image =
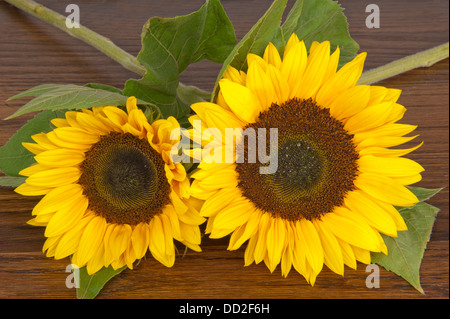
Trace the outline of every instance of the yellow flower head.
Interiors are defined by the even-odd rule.
[[[47,256],[59,259],[72,255],[72,263],[80,267],[86,266],[89,275],[111,265],[115,269],[125,266],[132,268],[134,261],[143,257],[148,249],[157,261],[171,268],[175,259],[174,238],[193,250],[200,251],[200,231],[198,226],[205,220],[199,215],[189,194],[190,183],[182,164],[173,162],[170,157],[170,150],[177,141],[169,139],[171,131],[180,127],[173,116],[150,123],[136,104],[136,98],[131,97],[127,100],[126,111],[114,106],[99,107],[88,110],[66,112],[65,119],[54,119],[51,123],[57,127],[48,133],[41,133],[31,136],[36,143],[22,143],[33,154],[37,163],[21,171],[21,175],[29,177],[16,190],[19,194],[32,196],[45,195],[31,212],[35,217],[28,223],[39,226],[45,226],[46,241],[43,248]]]
[[[259,169],[270,164],[261,160],[251,161],[250,146],[245,146],[239,159],[238,149],[233,149],[234,161],[221,163],[203,159],[193,177],[191,194],[205,201],[200,213],[208,219],[206,231],[215,239],[231,234],[228,249],[235,250],[248,241],[245,253],[245,266],[263,261],[272,272],[280,263],[283,276],[287,276],[292,266],[313,285],[324,264],[338,274],[344,274],[344,264],[356,269],[356,261],[370,264],[370,252],[388,253],[380,233],[397,237],[397,231],[406,229],[406,225],[394,206],[411,206],[419,200],[404,186],[420,181],[423,168],[414,161],[401,157],[417,148],[405,149],[391,149],[414,138],[404,136],[414,130],[416,126],[395,123],[404,115],[405,107],[397,103],[401,91],[378,86],[356,85],[362,72],[366,53],[360,54],[337,71],[340,52],[338,48],[330,55],[330,42],[313,43],[308,54],[304,43],[294,35],[289,39],[282,57],[272,43],[268,45],[262,57],[252,54],[247,55],[248,69],[246,74],[230,66],[219,83],[220,89],[216,103],[197,103],[191,106],[196,113],[190,121],[201,120],[202,128],[216,128],[225,136],[227,129],[251,129],[255,132],[264,129],[277,128],[277,170],[271,174],[262,174]],[[252,141],[241,135],[241,141]]]

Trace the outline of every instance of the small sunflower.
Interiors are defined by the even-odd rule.
[[[87,266],[88,274],[93,274],[103,267],[111,266],[115,269],[126,266],[133,269],[133,262],[143,257],[149,249],[155,259],[170,268],[174,263],[176,250],[173,239],[196,251],[200,251],[200,231],[198,226],[205,220],[198,213],[193,202],[189,197],[190,182],[183,165],[171,161],[170,150],[177,141],[170,139],[171,130],[179,128],[179,124],[173,117],[158,120],[150,124],[141,110],[137,106],[135,97],[129,97],[126,106],[127,112],[115,106],[98,107],[88,110],[66,112],[65,117],[51,120],[56,128],[48,133],[41,133],[31,136],[36,143],[23,143],[24,147],[34,154],[37,163],[19,172],[28,179],[14,191],[27,196],[45,195],[31,212],[35,217],[28,222],[33,225],[45,226],[46,241],[43,248],[47,256],[59,259],[72,255],[72,263],[80,267]]]
[[[420,181],[423,168],[414,161],[401,157],[420,146],[408,149],[390,148],[414,139],[404,136],[414,130],[416,126],[395,123],[404,115],[405,107],[397,103],[401,91],[378,86],[356,85],[362,72],[366,53],[361,53],[337,71],[340,52],[338,47],[330,56],[330,42],[312,43],[309,55],[303,42],[295,34],[289,39],[282,57],[272,43],[268,45],[262,57],[252,54],[247,55],[248,73],[229,67],[219,82],[220,89],[216,103],[197,103],[191,106],[196,113],[190,120],[200,120],[203,128],[216,128],[225,136],[227,128],[247,129],[278,128],[278,167],[274,174],[261,174],[259,169],[268,163],[249,160],[249,146],[243,148],[244,160],[237,161],[237,146],[233,146],[234,160],[230,163],[219,163],[203,158],[192,178],[191,194],[205,201],[199,213],[208,219],[206,231],[214,239],[231,234],[228,249],[235,250],[248,241],[245,253],[245,265],[263,262],[272,272],[280,263],[282,275],[287,276],[293,266],[312,286],[325,263],[334,272],[343,275],[345,265],[355,269],[357,262],[370,263],[370,252],[388,252],[380,233],[392,236],[407,228],[402,218],[394,206],[410,206],[419,201],[405,186]]]

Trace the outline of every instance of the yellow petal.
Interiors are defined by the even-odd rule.
[[[308,57],[307,62],[307,66],[297,92],[294,95],[300,98],[307,99],[315,96],[319,88],[322,86],[325,75],[327,71],[330,57],[330,41],[324,41],[318,45]]]
[[[298,91],[299,87],[305,71],[307,63],[307,52],[303,40],[293,45],[287,50],[285,52],[282,63],[280,69],[282,75],[287,81],[289,85],[290,91],[289,98],[293,98]]]
[[[360,143],[366,139],[370,138],[385,137],[400,137],[405,135],[415,130],[418,127],[415,125],[411,125],[403,124],[394,123],[390,124],[387,124],[374,129],[359,133],[354,134],[354,143]]]
[[[419,164],[411,159],[399,157],[379,157],[370,155],[366,155],[361,157],[358,162],[359,169],[363,172],[374,173],[378,173],[392,177],[409,176],[416,175],[424,171],[424,168]]]
[[[115,260],[119,259],[122,254],[128,247],[131,239],[132,231],[131,226],[127,224],[122,224],[120,225],[116,225],[112,231],[109,238],[109,243],[107,248],[105,248],[110,250],[113,259]]]
[[[79,222],[85,213],[88,206],[88,202],[87,198],[83,196],[79,196],[76,201],[72,204],[58,210],[53,216],[50,220],[46,228],[45,232],[45,236],[48,237],[56,236],[61,234],[73,227]]]
[[[349,131],[353,134],[360,132],[366,131],[383,125],[388,122],[389,115],[392,111],[393,107],[393,102],[384,102],[379,104],[370,106],[348,119],[345,124],[345,129]]]
[[[159,216],[154,216],[150,222],[150,231],[149,248],[153,257],[159,261],[164,264],[165,256],[165,237],[163,228],[162,223]]]
[[[137,110],[138,110],[137,104],[137,100],[136,97],[132,96],[127,99],[126,104],[127,113],[130,114],[132,111]]]
[[[175,259],[175,246],[174,246],[172,233],[171,226],[169,218],[166,215],[162,214],[160,216],[164,233],[165,245],[165,254],[166,256],[164,265],[167,267],[171,267],[174,265]]]
[[[354,191],[347,194],[345,200],[345,204],[350,210],[360,214],[371,226],[385,234],[392,237],[397,237],[397,228],[394,221],[390,215],[382,208],[378,205],[361,191]]]
[[[243,78],[241,73],[235,68],[230,65],[229,64],[225,72],[224,73],[223,78],[228,79],[234,82],[239,84],[244,85],[246,84],[245,78]]]
[[[263,58],[269,65],[273,65],[274,67],[279,68],[281,65],[281,58],[277,49],[270,41],[264,52]]]
[[[288,40],[288,41],[285,47],[284,51],[284,55],[288,54],[288,53],[296,44],[300,42],[297,35],[294,33],[293,33]]]
[[[191,105],[191,107],[197,115],[206,125],[208,127],[218,128],[222,134],[225,134],[225,128],[239,128],[244,126],[246,124],[231,112],[224,109],[218,105],[213,103],[205,102],[199,102]]]
[[[80,239],[83,233],[83,231],[86,226],[91,220],[95,216],[89,215],[84,217],[79,221],[77,223],[74,227],[68,230],[61,238],[55,251],[55,259],[61,259],[71,255],[77,251],[79,244]]]
[[[272,103],[276,101],[275,92],[274,88],[270,80],[270,77],[267,76],[264,70],[260,67],[258,63],[253,63],[249,65],[247,73],[247,80],[246,85],[251,91],[258,99],[262,108],[262,111],[266,110],[270,107]]]
[[[326,223],[327,227],[335,236],[340,238],[350,244],[358,247],[372,251],[379,251],[379,242],[376,233],[367,223],[363,218],[358,218],[356,214],[352,214],[352,212],[343,207],[336,207],[333,213],[326,214],[321,220]]]
[[[145,254],[148,248],[149,242],[149,227],[148,223],[143,222],[135,226],[132,232],[131,236],[131,240],[133,248],[135,252],[136,258],[138,259],[142,258]]]
[[[39,163],[45,165],[55,167],[61,167],[74,166],[80,164],[85,158],[84,152],[76,150],[64,149],[52,149],[54,150],[49,150],[42,152],[35,156],[35,160]]]
[[[234,232],[230,238],[229,247],[226,249],[231,250],[235,250],[239,248],[244,242],[248,240],[257,232],[258,228],[259,221],[261,217],[261,213],[255,209],[250,215],[247,222],[239,227],[239,230]]]
[[[221,188],[233,188],[237,185],[237,181],[238,173],[234,169],[230,169],[226,168],[228,169],[223,169],[218,171],[211,175],[199,181],[199,186],[207,190],[217,190]]]
[[[76,112],[76,121],[87,131],[99,134],[104,134],[112,130],[112,129],[97,117],[92,115],[81,112]]]
[[[100,245],[97,250],[94,254],[93,258],[90,259],[87,263],[86,268],[88,275],[93,275],[106,265],[104,265],[104,259],[105,249],[103,245]]]
[[[296,223],[296,227],[302,246],[305,251],[305,255],[307,260],[313,271],[316,275],[322,270],[324,259],[323,249],[320,238],[316,229],[312,222],[304,219]]]
[[[213,238],[218,238],[216,234],[215,229],[225,230],[229,230],[229,234],[237,227],[247,222],[249,217],[252,212],[252,205],[247,201],[240,201],[236,203],[233,203],[218,213],[214,221],[213,230],[210,237]]]
[[[344,264],[350,267],[351,268],[356,270],[357,266],[356,259],[351,245],[341,239],[337,237],[338,238],[336,238],[341,248],[343,256]]]
[[[117,127],[122,127],[128,121],[128,117],[126,113],[122,110],[120,108],[107,106],[103,108],[103,112],[110,121]]]
[[[207,199],[204,203],[200,211],[201,215],[205,217],[209,217],[215,215],[232,202],[237,200],[237,199],[242,197],[242,194],[239,188],[225,188],[220,190],[212,196]]]
[[[267,235],[267,254],[269,265],[269,269],[272,273],[280,262],[282,254],[284,250],[286,242],[286,231],[284,223],[285,221],[281,219],[277,218],[273,218],[268,230]]]
[[[282,75],[279,69],[275,68],[273,65],[269,65],[266,71],[268,77],[269,77],[274,89],[275,93],[275,101],[273,101],[279,105],[287,101],[289,97],[290,90],[289,85],[287,81]]]
[[[83,267],[94,255],[98,248],[103,242],[103,238],[107,227],[106,220],[102,217],[96,216],[88,223],[84,230],[80,240],[79,247],[77,254],[77,260],[76,264],[80,267]]]
[[[22,145],[24,147],[31,152],[35,154],[38,154],[42,152],[47,150],[48,149],[38,144],[32,143],[23,142]]]
[[[183,239],[185,239],[181,242],[186,245],[188,247],[196,251],[201,251],[201,249],[196,245],[199,245],[201,241],[201,236],[200,232],[199,227],[183,224],[185,223],[180,223],[180,231]]]
[[[24,183],[13,190],[15,191],[15,192],[22,195],[27,196],[38,196],[47,194],[53,188],[49,188],[31,185],[26,183]]]
[[[337,72],[325,82],[318,92],[316,96],[316,100],[319,105],[325,106],[329,105],[336,96],[342,92],[356,85],[358,80],[361,75],[363,68],[365,59],[367,55],[365,52],[358,55],[350,62],[346,64]]]
[[[254,257],[254,253],[258,238],[258,236],[256,233],[255,235],[251,237],[247,246],[245,250],[244,257],[244,266],[248,266],[253,263],[255,259]]]
[[[324,263],[333,271],[338,274],[343,275],[344,273],[344,263],[342,251],[338,241],[326,223],[321,221],[315,220],[314,225],[320,238],[323,249],[324,257]],[[331,215],[328,214],[324,216]]]
[[[400,145],[408,142],[416,138],[419,135],[414,135],[416,136],[406,137],[389,136],[369,137],[362,141],[357,144],[357,150],[362,150],[368,147],[391,147]]]
[[[60,135],[64,137],[62,138],[61,138],[56,135],[56,130],[69,129],[75,129],[72,127],[62,127],[64,128],[59,128],[48,133],[47,132],[47,137],[50,142],[51,142],[59,148],[66,148],[79,150],[83,151],[87,151],[92,145],[93,144],[84,143],[80,143],[78,142],[82,137],[81,133],[78,137],[69,136],[71,134],[63,135],[68,132],[61,132],[61,131],[58,133],[65,133]],[[72,141],[67,141],[70,139]]]
[[[423,145],[422,141],[420,144],[414,147],[406,149],[389,149],[382,147],[372,146],[374,147],[368,147],[363,149],[359,152],[360,156],[371,155],[375,156],[388,157],[400,157],[408,154],[417,149]]]
[[[344,119],[352,116],[356,114],[365,109],[368,104],[369,99],[370,95],[370,86],[366,85],[359,85],[351,88],[341,93],[330,105],[330,112],[333,117],[339,119]]]
[[[398,231],[403,231],[408,229],[406,224],[403,218],[400,214],[398,210],[391,204],[386,203],[381,201],[377,201],[377,202],[377,205],[381,207],[384,211],[390,215],[394,222],[396,226]],[[365,194],[368,198],[370,198],[374,201],[376,201],[375,199],[371,198],[369,195]]]
[[[354,246],[352,246],[352,249],[354,253],[356,260],[357,260],[365,264],[370,264],[371,262],[371,256],[370,251]]]
[[[49,168],[50,167],[39,164],[34,164],[20,171],[19,174],[23,176],[30,176],[35,174],[41,172],[47,171]]]
[[[31,138],[40,146],[46,149],[54,149],[58,147],[54,144],[54,143],[50,141],[46,133],[37,133],[39,134],[32,135]]]
[[[273,218],[266,213],[261,216],[259,229],[258,232],[256,241],[253,254],[255,263],[257,264],[264,260],[265,256],[267,252],[267,233],[271,218]]]
[[[419,201],[414,194],[398,182],[389,177],[371,173],[361,173],[354,182],[355,186],[362,190],[371,196],[382,201],[398,206],[412,206]]]
[[[78,198],[84,196],[82,187],[78,184],[70,184],[64,186],[55,188],[48,192],[33,209],[32,214],[35,215],[43,214],[52,213],[58,210],[66,207],[73,204]]]
[[[76,182],[80,178],[81,174],[80,170],[76,167],[66,167],[62,168],[58,168],[46,170],[47,171],[38,172],[27,178],[26,183],[31,185],[45,187],[49,188],[62,186]]]
[[[329,80],[332,76],[334,76],[337,70],[338,65],[340,56],[340,50],[339,45],[330,57],[327,69],[323,80],[324,82]]]
[[[59,127],[66,127],[70,126],[70,125],[66,119],[60,118],[55,118],[51,120],[51,122],[54,126]]]
[[[61,140],[69,143],[78,144],[87,144],[91,145],[98,142],[99,138],[98,134],[93,134],[81,129],[73,127],[64,127],[58,128],[51,132],[54,132],[57,138]]]
[[[247,123],[254,123],[257,117],[262,109],[260,103],[258,99],[248,88],[236,83],[230,81],[226,79],[222,79],[219,83],[221,91],[226,102],[236,116]]]
[[[177,213],[172,205],[168,205],[164,208],[163,213],[168,217],[171,224],[171,226],[173,238],[179,241],[183,241],[180,228],[180,222],[178,218],[178,214]]]

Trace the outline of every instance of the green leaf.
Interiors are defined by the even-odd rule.
[[[87,108],[107,105],[122,106],[126,105],[127,96],[114,92],[102,89],[98,89],[85,86],[81,86],[69,84],[63,85],[55,85],[31,89],[17,95],[13,98],[28,96],[38,96],[20,108],[12,115],[5,119],[9,119],[31,112],[46,110],[70,110]],[[152,107],[148,102],[138,101],[138,103]]]
[[[425,201],[431,198],[442,190],[444,188],[430,189],[417,187],[413,187],[409,186],[408,188],[414,193],[419,200],[420,201]]]
[[[226,60],[217,78],[213,93],[213,101],[217,97],[218,89],[218,83],[229,64],[239,70],[246,70],[246,57],[248,53],[253,53],[261,56],[270,41],[277,47],[280,52],[284,52],[284,47],[291,34],[295,32],[300,40],[304,40],[308,49],[313,41],[323,42],[327,40],[330,41],[332,52],[338,45],[340,49],[340,57],[339,66],[341,66],[354,58],[360,46],[350,37],[347,20],[340,5],[336,2],[331,0],[297,0],[290,11],[281,27],[281,18],[286,5],[286,1],[280,0],[274,2],[264,15],[252,28],[233,50]]]
[[[218,63],[222,63],[235,44],[236,40],[232,25],[218,0],[208,0],[199,10],[188,15],[171,18],[151,18],[144,26],[141,37],[142,41],[142,48],[137,58],[147,71],[142,79],[130,79],[125,83],[124,94],[134,96],[157,105],[161,110],[164,117],[173,116],[180,119],[189,112],[189,101],[185,101],[185,96],[179,96],[179,75],[186,69],[189,64],[205,59]],[[194,100],[203,100],[201,94]]]
[[[61,84],[42,84],[29,89],[25,91],[11,97],[6,101],[8,101],[20,98],[27,97],[34,97],[39,96],[46,93],[50,91],[61,87]]]
[[[246,58],[248,53],[253,53],[261,56],[269,42],[281,36],[281,31],[280,26],[283,13],[287,3],[287,0],[275,0],[266,12],[233,49],[224,62],[216,81],[213,92],[213,99],[216,98],[218,91],[218,83],[229,64],[239,70],[245,69],[246,65]]]
[[[331,49],[332,53],[338,45],[340,49],[340,56],[339,67],[353,59],[359,49],[359,45],[352,39],[349,33],[348,24],[347,20],[340,5],[336,1],[328,0],[297,0],[288,15],[282,27],[283,33],[283,40],[286,42],[292,33],[296,33],[299,39],[304,41],[308,49],[313,41],[323,42],[328,40],[331,44]]]
[[[0,176],[0,186],[9,187],[17,187],[24,183],[26,178],[24,177],[3,176]]]
[[[86,267],[81,268],[77,271],[79,271],[79,288],[77,288],[77,299],[94,299],[98,294],[107,282],[115,276],[124,270],[127,266],[114,270],[112,266],[108,266],[110,267],[100,269],[100,270],[92,275],[88,275]]]
[[[116,93],[121,94],[122,94],[122,90],[121,90],[117,88],[112,86],[99,83],[88,83],[84,85],[87,87],[96,89],[100,89]]]
[[[382,236],[388,249],[388,256],[381,253],[371,253],[372,262],[378,264],[386,269],[395,273],[403,278],[407,281],[420,292],[424,293],[420,283],[420,267],[423,256],[432,231],[433,225],[439,209],[422,201],[411,207],[406,207],[398,208],[399,212],[405,221],[409,230],[398,232],[398,237],[390,237],[382,234]],[[420,188],[412,188],[418,197],[426,199],[438,192],[435,190],[427,190]]]
[[[34,142],[31,137],[33,135],[41,132],[45,133],[51,131],[53,127],[50,121],[54,118],[59,117],[63,117],[64,113],[63,112],[45,111],[37,114],[34,118],[30,120],[13,135],[5,145],[0,148],[0,170],[7,175],[12,176],[20,176],[19,172],[23,169],[35,163],[34,155],[22,146],[22,142]]]

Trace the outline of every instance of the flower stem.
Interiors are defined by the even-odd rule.
[[[72,36],[81,40],[97,49],[104,54],[120,64],[125,68],[141,76],[145,75],[145,69],[134,56],[121,49],[109,39],[81,25],[77,28],[68,28],[66,25],[66,17],[31,0],[4,0],[7,2],[28,13],[33,15],[42,20],[47,22]],[[367,71],[362,74],[358,84],[370,84],[378,82],[419,67],[428,67],[439,61],[449,57],[449,42],[438,46],[400,59],[374,69]],[[202,91],[203,96],[210,93]],[[186,88],[182,85],[182,89]]]
[[[449,42],[443,44],[427,50],[399,59],[387,64],[371,70],[364,72],[359,79],[358,84],[372,84],[389,78],[402,73],[421,67],[428,67],[444,59],[449,57]]]
[[[145,73],[145,69],[139,62],[137,58],[123,50],[116,45],[109,39],[81,25],[77,28],[68,28],[66,25],[66,17],[31,0],[5,0],[5,1],[22,10],[56,27],[72,36],[81,40],[95,48],[123,66],[126,69],[143,76]]]

